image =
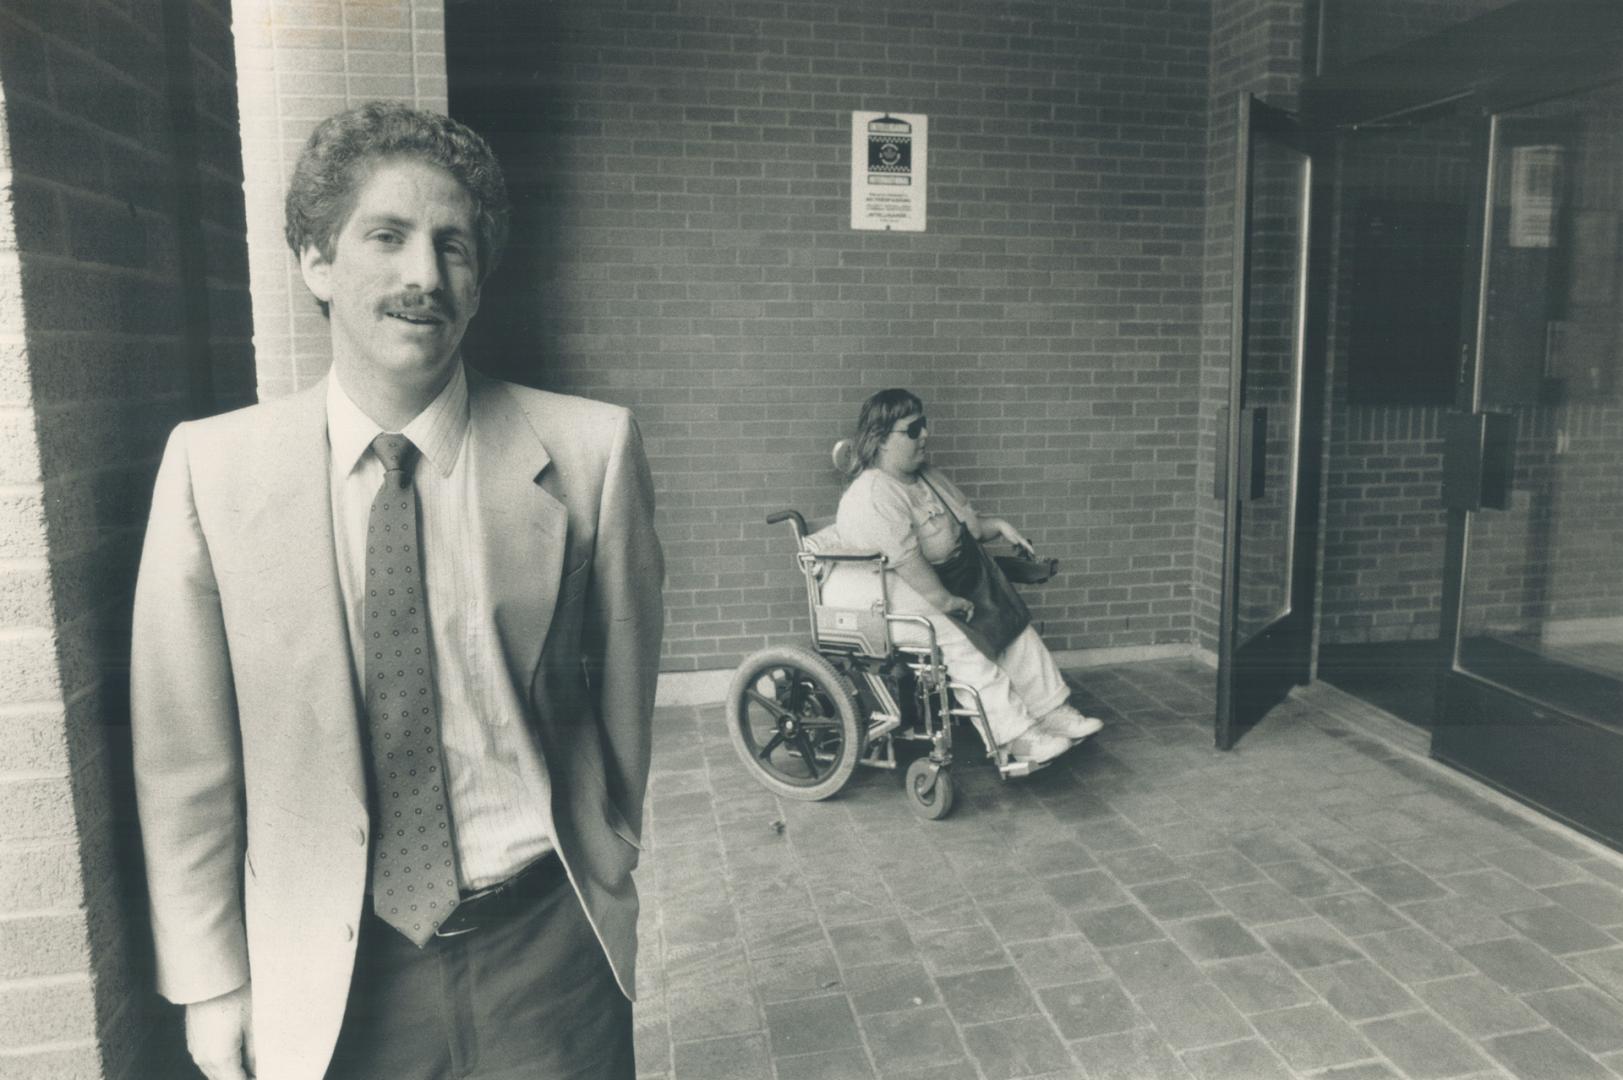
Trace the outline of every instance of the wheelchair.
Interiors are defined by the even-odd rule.
[[[728,730],[739,758],[758,782],[780,796],[807,801],[824,800],[844,788],[858,765],[899,770],[898,741],[919,743],[926,752],[906,765],[903,788],[910,809],[921,818],[935,821],[948,816],[954,804],[953,765],[954,721],[966,721],[976,730],[1002,779],[1027,776],[1047,765],[1014,760],[995,743],[977,691],[949,677],[928,617],[890,611],[884,555],[825,550],[824,535],[833,530],[810,534],[800,512],[785,509],[766,518],[768,525],[789,522],[796,541],[796,562],[805,582],[811,625],[811,644],[770,645],[747,656],[732,676],[726,699]],[[864,607],[825,602],[825,586],[833,573],[873,573],[878,597]],[[1011,581],[1030,585],[1046,581],[1057,570],[1057,561],[998,556]]]

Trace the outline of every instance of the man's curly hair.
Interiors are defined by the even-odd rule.
[[[475,202],[478,276],[481,284],[498,265],[508,237],[509,203],[501,166],[485,140],[473,130],[449,117],[391,102],[373,101],[326,118],[315,128],[300,155],[285,200],[285,236],[296,257],[313,245],[329,260],[334,257],[337,236],[353,209],[359,192],[379,162],[396,157],[420,160],[443,168],[457,178]]]

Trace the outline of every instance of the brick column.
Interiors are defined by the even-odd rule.
[[[87,718],[66,703],[58,656],[42,471],[24,331],[21,260],[12,209],[15,198],[8,147],[0,147],[0,178],[6,197],[0,219],[0,725],[8,760],[0,771],[0,813],[7,822],[6,839],[0,843],[0,1073],[55,1067],[67,1072],[96,1069],[95,1025],[85,893],[74,808],[74,768],[69,742]],[[0,99],[0,126],[7,125],[6,102]]]
[[[265,400],[311,384],[324,374],[331,360],[327,325],[301,281],[297,265],[283,238],[283,197],[297,156],[313,127],[324,117],[371,99],[397,100],[440,112],[447,111],[442,0],[236,0],[232,9],[241,102],[241,130],[259,394]]]
[[[215,0],[155,0],[131,18],[132,4],[110,0],[0,1],[0,822],[0,1078],[174,1077],[175,1015],[153,994],[144,887],[131,791],[127,699],[129,605],[152,479],[164,438],[176,420],[244,402],[252,388],[232,54],[225,15]]]

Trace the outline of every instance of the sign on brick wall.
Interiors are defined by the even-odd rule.
[[[858,111],[852,113],[852,161],[851,228],[859,230],[925,231],[926,223],[927,136],[928,116],[921,114],[898,114]]]

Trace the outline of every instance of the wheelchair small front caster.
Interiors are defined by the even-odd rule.
[[[904,779],[905,792],[909,806],[916,815],[928,820],[938,820],[944,818],[953,809],[954,793],[950,767],[933,762],[928,756],[915,759],[909,766]]]

